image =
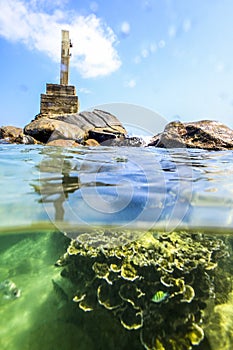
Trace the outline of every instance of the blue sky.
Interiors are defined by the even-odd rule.
[[[126,103],[139,105],[158,112],[168,121],[176,119],[187,121],[206,119],[218,120],[233,128],[233,32],[232,28],[233,8],[233,0],[95,0],[0,0],[0,29],[1,75],[0,94],[1,98],[0,111],[0,125],[9,125],[24,126],[39,112],[40,94],[45,92],[46,82],[59,83],[61,29],[69,30],[73,45],[71,61],[70,84],[75,85],[80,101],[80,109],[84,110],[93,106],[114,103]],[[126,114],[123,121],[127,122]]]

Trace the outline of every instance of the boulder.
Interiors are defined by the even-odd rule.
[[[39,141],[45,143],[58,139],[65,139],[74,140],[79,143],[89,139],[94,139],[99,142],[105,141],[107,139],[126,135],[126,131],[118,119],[110,113],[100,110],[95,109],[91,112],[83,112],[74,114],[52,115],[38,115],[32,122],[25,126],[24,133],[33,137]]]
[[[50,141],[45,145],[51,146],[68,147],[76,147],[80,146],[80,144],[73,140],[65,139],[58,139]]]
[[[137,137],[117,137],[119,138],[111,139],[110,139],[102,143],[103,146],[122,147],[140,147],[145,146],[145,142],[141,138]]]
[[[154,136],[151,140],[147,146],[152,146],[164,148],[197,148],[209,150],[222,150],[233,149],[233,130],[229,128],[225,125],[217,121],[205,120],[194,122],[189,122],[183,123],[179,121],[175,121],[167,124],[163,132]]]
[[[25,134],[33,137],[42,143],[46,143],[53,140],[60,139],[66,139],[79,140],[84,138],[85,132],[77,126],[73,124],[71,124],[58,120],[52,118],[44,117],[45,118],[40,118],[33,121],[24,127],[24,132]]]
[[[88,139],[84,141],[83,144],[85,146],[92,147],[101,145],[99,143],[99,142],[94,139]]]
[[[10,143],[13,143],[17,141],[15,140],[23,137],[23,132],[22,128],[17,127],[13,126],[2,126],[0,129],[0,138],[4,139]]]
[[[28,144],[37,144],[38,142],[32,137],[28,135],[24,135],[23,133],[23,129],[18,127],[12,126],[2,126],[0,129],[0,137],[2,140],[3,138],[5,142],[9,143]]]
[[[27,144],[41,144],[41,142],[40,142],[34,138],[32,136],[23,134],[22,138],[19,139],[20,142],[18,143]]]

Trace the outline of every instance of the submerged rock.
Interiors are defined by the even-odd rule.
[[[83,142],[89,139],[93,139],[100,143],[107,140],[126,135],[126,130],[118,119],[111,114],[105,111],[95,109],[91,112],[83,112],[74,114],[54,115],[38,115],[32,122],[25,126],[24,133],[31,136],[44,143],[59,139],[66,139],[73,140],[77,142]]]
[[[229,128],[225,125],[217,121],[205,120],[200,121],[183,123],[179,121],[175,121],[167,124],[163,132],[154,136],[147,146],[152,146],[164,148],[197,148],[209,150],[222,150],[233,149],[233,130]]]
[[[5,299],[12,300],[20,297],[21,293],[21,292],[13,281],[7,279],[0,283],[0,292],[2,295],[3,299]]]

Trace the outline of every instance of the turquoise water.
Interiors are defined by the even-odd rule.
[[[209,152],[201,150],[167,150],[152,148],[110,148],[105,147],[89,149],[85,148],[65,149],[49,147],[31,146],[1,145],[0,150],[0,200],[1,228],[18,228],[33,225],[37,222],[42,223],[58,222],[63,226],[86,224],[95,225],[109,224],[148,228],[159,225],[167,228],[185,225],[189,227],[226,228],[231,229],[233,225],[232,209],[233,205],[233,172],[232,151],[216,152]]]
[[[233,344],[232,239],[232,211],[233,171],[232,152],[208,152],[201,150],[164,150],[149,148],[82,148],[66,149],[37,146],[0,145],[0,348],[5,350],[38,349],[133,349],[172,349],[230,350]],[[71,239],[78,239],[72,244]]]

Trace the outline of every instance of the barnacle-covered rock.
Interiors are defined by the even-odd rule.
[[[162,350],[167,349],[178,350],[189,350],[201,343],[204,338],[203,322],[204,312],[210,300],[214,304],[227,297],[231,287],[224,289],[224,277],[221,273],[221,260],[229,256],[226,247],[221,239],[215,239],[200,233],[178,232],[149,232],[145,233],[126,230],[112,230],[108,228],[95,230],[77,234],[71,242],[65,254],[60,260],[63,267],[62,276],[66,277],[74,284],[76,292],[72,297],[82,311],[88,311],[100,309],[106,311],[118,319],[123,329],[137,333],[142,345],[146,349]]]

